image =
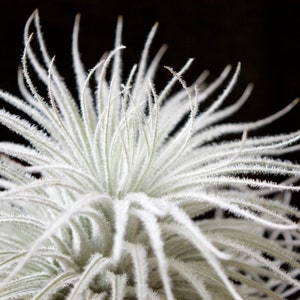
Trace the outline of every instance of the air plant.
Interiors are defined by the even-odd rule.
[[[24,35],[25,47],[18,79],[22,99],[0,90],[2,100],[29,117],[20,117],[4,109],[0,109],[0,123],[26,139],[29,145],[1,141],[0,185],[0,300],[15,299],[169,299],[280,299],[292,297],[300,287],[299,240],[299,211],[290,204],[291,192],[300,190],[295,184],[300,173],[300,166],[274,157],[299,150],[300,131],[280,135],[248,137],[247,133],[272,122],[286,113],[296,104],[297,100],[273,115],[255,122],[239,123],[219,123],[240,109],[252,90],[251,84],[235,103],[221,108],[236,83],[240,70],[239,64],[233,72],[228,65],[215,81],[205,85],[206,71],[189,87],[182,77],[191,64],[191,59],[178,71],[166,66],[171,79],[159,93],[153,83],[155,73],[166,47],[162,47],[148,66],[147,59],[157,25],[150,31],[142,53],[140,63],[132,67],[127,79],[123,83],[121,54],[124,48],[121,43],[122,19],[118,19],[114,50],[104,56],[87,74],[82,64],[78,48],[79,16],[76,17],[73,34],[72,55],[78,91],[78,101],[71,95],[47,50],[41,30],[39,16],[36,11],[26,23]],[[39,92],[32,81],[32,71],[46,87],[47,93]],[[220,93],[207,109],[202,109],[202,102]],[[236,134],[235,140],[221,139],[228,134]],[[38,55],[31,42],[34,38],[39,46]],[[176,92],[171,92],[175,85],[183,88]],[[36,31],[35,35],[29,34],[33,25]],[[275,181],[266,181],[269,175]]]

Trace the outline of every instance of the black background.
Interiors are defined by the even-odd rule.
[[[123,42],[127,47],[123,55],[125,61],[125,74],[133,63],[138,62],[147,33],[156,21],[160,23],[158,32],[152,48],[153,55],[164,42],[170,46],[161,64],[174,67],[176,71],[192,56],[196,61],[184,77],[189,84],[205,69],[209,69],[211,73],[209,80],[215,78],[227,64],[236,65],[239,60],[242,64],[242,70],[236,91],[228,101],[234,101],[250,81],[255,84],[255,89],[249,101],[231,120],[238,121],[249,121],[264,117],[284,107],[300,94],[300,16],[300,1],[285,0],[277,1],[241,1],[217,0],[153,1],[65,0],[59,1],[1,0],[0,12],[0,88],[18,95],[16,75],[23,47],[22,37],[24,24],[35,8],[39,9],[44,33],[50,53],[56,56],[56,64],[69,85],[73,84],[71,53],[71,35],[75,13],[81,12],[80,50],[87,69],[91,68],[99,59],[104,51],[112,49],[116,22],[118,15],[123,15],[124,21]],[[259,132],[261,134],[288,132],[299,129],[298,117],[300,109],[299,104],[291,113]],[[170,73],[161,67],[157,81],[158,88],[164,85],[170,77]],[[1,127],[1,139],[15,139],[14,135],[8,133]],[[299,153],[289,156],[294,160],[298,160]]]

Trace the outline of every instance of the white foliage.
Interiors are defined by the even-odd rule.
[[[300,287],[299,276],[299,251],[300,243],[299,224],[300,212],[290,205],[290,191],[299,191],[300,187],[293,185],[300,174],[299,165],[272,157],[299,150],[300,131],[273,136],[247,137],[248,132],[269,124],[292,109],[298,100],[271,116],[255,122],[239,123],[219,123],[234,113],[245,103],[253,88],[250,84],[236,103],[221,108],[237,81],[241,68],[239,63],[230,79],[231,67],[227,66],[215,82],[204,84],[209,72],[204,72],[191,87],[187,85],[182,76],[192,64],[190,59],[178,72],[167,66],[171,80],[161,92],[155,91],[154,76],[166,47],[162,47],[149,65],[147,60],[157,24],[150,30],[139,64],[132,67],[127,80],[123,82],[121,54],[125,48],[121,43],[122,17],[118,21],[114,50],[107,54],[87,74],[81,61],[78,47],[79,15],[75,19],[72,48],[73,65],[79,99],[74,99],[58,72],[52,57],[48,53],[42,33],[38,13],[34,12],[25,26],[24,39],[25,47],[18,79],[22,99],[0,90],[0,99],[29,117],[24,119],[4,109],[0,110],[0,122],[29,141],[29,146],[0,141],[0,300],[17,299],[185,299],[282,299],[294,295]],[[33,71],[45,88],[36,88],[31,78]],[[203,102],[219,93],[216,100],[203,111]],[[220,141],[226,134],[238,134],[237,139]],[[182,87],[177,93],[170,93],[176,84]],[[32,45],[33,38],[38,42],[38,53]],[[268,176],[279,178],[277,182],[268,180]]]

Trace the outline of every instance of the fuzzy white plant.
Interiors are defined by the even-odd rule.
[[[47,51],[41,31],[38,13],[36,11],[27,22],[24,35],[25,45],[19,82],[22,99],[0,90],[0,96],[8,104],[28,115],[28,120],[0,109],[0,122],[29,141],[29,146],[6,142],[0,142],[1,161],[0,226],[0,299],[115,299],[282,299],[295,294],[300,287],[299,248],[300,240],[298,220],[300,213],[289,204],[291,191],[300,191],[299,187],[292,185],[300,172],[300,165],[272,158],[298,149],[299,131],[288,134],[248,138],[246,133],[274,121],[291,109],[297,101],[272,116],[255,122],[216,124],[237,111],[249,96],[251,89],[250,85],[236,103],[221,109],[223,103],[235,84],[240,70],[239,64],[229,79],[230,67],[226,67],[218,79],[208,85],[204,84],[206,72],[189,88],[181,77],[191,64],[190,59],[178,73],[167,67],[172,79],[161,92],[157,92],[153,83],[154,75],[165,49],[164,45],[147,67],[147,57],[157,26],[153,27],[147,39],[139,64],[133,67],[126,82],[122,83],[121,42],[122,20],[117,23],[115,49],[104,57],[89,73],[85,73],[78,50],[79,17],[76,18],[73,35],[72,56],[79,96],[79,104],[71,95]],[[48,94],[43,96],[36,89],[29,73],[30,67],[47,87]],[[210,108],[203,110],[199,109],[199,104],[226,85]],[[31,44],[33,36],[29,34],[33,22],[41,56],[36,55]],[[260,175],[285,176],[281,183],[256,179]],[[235,141],[219,141],[226,134],[240,134]],[[182,90],[170,96],[173,85],[180,83]]]

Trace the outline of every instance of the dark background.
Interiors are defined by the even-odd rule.
[[[56,64],[68,83],[72,86],[73,82],[72,64],[70,55],[72,26],[76,12],[81,12],[80,48],[87,70],[97,62],[104,51],[112,49],[117,15],[123,15],[124,19],[123,42],[127,47],[123,55],[125,62],[125,74],[133,63],[138,62],[146,36],[154,22],[159,21],[160,25],[152,50],[153,55],[163,43],[168,43],[169,48],[161,64],[174,67],[177,71],[190,56],[196,59],[191,69],[184,77],[189,84],[205,69],[212,71],[209,80],[215,78],[227,64],[236,65],[239,60],[242,64],[242,70],[236,92],[230,97],[229,102],[237,98],[249,82],[254,83],[255,89],[249,101],[232,120],[237,121],[255,120],[266,116],[279,110],[300,95],[300,1],[285,0],[277,1],[251,0],[247,1],[211,0],[160,1],[156,0],[149,1],[79,0],[46,1],[14,0],[2,0],[0,10],[0,88],[18,94],[16,75],[23,47],[23,28],[26,21],[35,8],[39,8],[44,33],[50,53],[56,56]],[[287,132],[299,129],[298,117],[300,110],[300,104],[292,112],[275,123],[260,131],[259,134]],[[169,72],[161,68],[157,80],[157,87],[163,86],[170,77]],[[2,139],[14,138],[14,136],[1,128]],[[290,156],[298,161],[299,153]]]

